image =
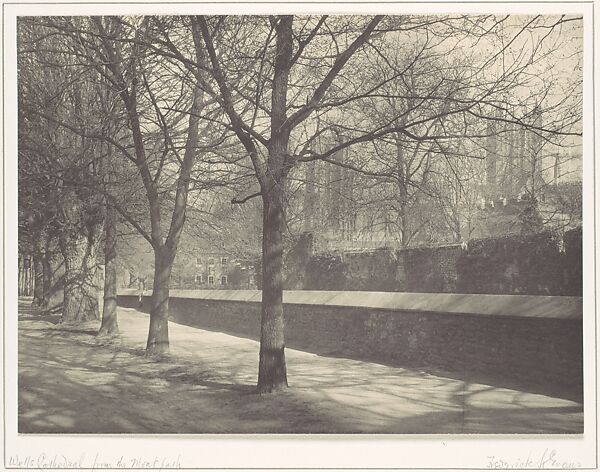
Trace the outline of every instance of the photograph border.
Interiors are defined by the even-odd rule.
[[[181,462],[190,462],[193,454],[206,453],[217,442],[230,442],[219,446],[217,454],[233,449],[244,455],[253,448],[241,442],[253,441],[259,443],[258,451],[267,451],[266,441],[278,443],[276,460],[291,461],[283,444],[287,442],[320,444],[301,449],[312,450],[316,456],[310,462],[316,466],[266,466],[218,467],[218,457],[206,467],[121,467],[128,470],[433,470],[485,470],[485,461],[472,467],[464,457],[456,456],[455,460],[465,467],[447,466],[365,467],[331,466],[330,449],[339,457],[345,447],[358,449],[357,442],[365,443],[372,452],[390,454],[390,442],[420,443],[441,442],[442,448],[454,443],[464,450],[490,440],[499,442],[499,446],[512,448],[510,442],[517,440],[535,444],[538,457],[546,441],[562,441],[563,449],[553,446],[567,462],[579,460],[559,451],[569,449],[576,441],[593,440],[594,446],[593,466],[586,457],[586,466],[571,468],[579,470],[598,470],[598,405],[597,376],[598,347],[596,283],[596,200],[597,168],[594,156],[596,127],[595,59],[597,53],[595,43],[597,35],[595,1],[520,1],[488,2],[466,0],[459,2],[430,1],[418,2],[418,6],[435,5],[439,14],[458,5],[496,7],[507,4],[515,7],[549,5],[576,6],[584,12],[591,8],[591,18],[584,18],[584,60],[583,219],[584,315],[583,319],[584,341],[584,435],[545,434],[342,434],[154,434],[16,434],[16,382],[12,383],[16,378],[16,284],[14,275],[16,256],[16,153],[16,124],[13,118],[17,96],[11,97],[16,88],[16,72],[7,67],[9,61],[16,61],[14,51],[8,51],[7,31],[12,33],[14,25],[6,26],[15,16],[6,10],[28,11],[33,6],[53,6],[61,8],[132,6],[136,9],[151,6],[171,8],[214,6],[230,8],[241,5],[255,13],[254,8],[273,9],[273,5],[286,10],[301,7],[311,10],[323,5],[339,7],[345,13],[357,6],[364,7],[364,13],[383,7],[416,5],[417,2],[392,1],[370,2],[309,2],[291,1],[284,4],[277,1],[249,2],[245,1],[225,2],[163,2],[151,1],[129,2],[107,1],[39,2],[2,2],[2,136],[3,158],[2,169],[3,191],[3,261],[2,302],[4,315],[2,325],[3,386],[2,391],[3,415],[3,451],[4,469],[21,470],[9,464],[10,449],[19,443],[29,443],[32,458],[44,454],[49,457],[66,446],[57,443],[102,438],[114,445],[113,439],[122,441],[121,449],[132,449],[139,451],[149,448],[142,443],[161,441],[171,446],[175,439],[182,443],[181,449],[196,450]],[[84,453],[87,461],[94,453],[83,449],[71,455],[76,459]],[[57,469],[95,470],[99,467],[58,467]],[[526,457],[519,451],[515,464]],[[405,458],[392,456],[392,460],[401,463]],[[593,334],[585,331],[593,321]],[[154,456],[141,451],[140,458]],[[553,468],[535,467],[536,470],[557,470]],[[509,467],[505,470],[519,470],[523,467]],[[593,316],[588,312],[591,298]],[[206,443],[199,447],[198,439]]]

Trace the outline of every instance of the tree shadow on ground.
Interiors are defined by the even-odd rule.
[[[309,354],[289,351],[290,390],[274,395],[255,395],[255,344],[236,341],[230,345],[222,335],[207,339],[207,333],[189,332],[189,337],[178,340],[178,347],[185,353],[189,350],[193,357],[146,358],[144,348],[123,344],[117,338],[109,341],[96,338],[91,324],[81,328],[53,324],[47,320],[27,318],[21,324],[19,347],[19,432],[26,433],[420,433],[576,433],[582,430],[582,405],[446,378],[436,377],[427,373],[346,359],[325,359]],[[201,338],[206,343],[198,348]]]
[[[32,298],[28,297],[20,297],[18,301],[18,320],[33,320],[46,321],[53,324],[58,323],[61,317],[62,306],[53,308],[48,311],[36,306],[32,306]]]
[[[42,335],[21,334],[19,380],[19,433],[57,433],[61,432],[98,433],[136,432],[141,433],[211,432],[215,433],[242,432],[294,432],[294,423],[272,411],[296,412],[295,417],[309,418],[305,406],[290,395],[263,397],[253,394],[255,386],[216,381],[204,366],[166,363],[105,346],[74,344],[61,333],[49,329]],[[310,432],[322,420],[314,419],[299,427],[298,431]],[[252,400],[244,399],[252,394]]]
[[[435,413],[449,413],[449,417],[455,418],[455,422],[447,428],[457,432],[483,432],[494,433],[494,416],[503,415],[509,409],[523,409],[523,414],[514,416],[515,422],[506,426],[509,432],[533,433],[540,432],[579,432],[582,423],[581,404],[531,394],[498,387],[433,375],[429,372],[389,366],[344,358],[333,358],[317,356],[288,349],[288,377],[292,391],[305,398],[316,411],[327,412],[327,416],[336,418],[328,432],[397,432],[416,433],[421,432],[436,433],[435,420],[429,430],[418,421],[414,429],[403,429],[400,418],[435,417]],[[240,372],[248,368],[248,351],[227,345],[226,352],[231,358],[228,366],[235,365]],[[523,421],[528,418],[527,410],[546,405],[548,410],[540,410],[540,414],[554,418],[546,420],[541,417],[538,426],[534,420],[527,424]],[[464,413],[472,409],[489,421],[488,425],[461,420],[473,416]],[[202,338],[208,344],[212,338],[228,344],[227,336],[204,331]],[[194,338],[185,339],[177,337],[178,350],[189,344],[191,353],[194,346]],[[568,404],[575,412],[569,421],[563,421],[561,409]],[[258,350],[258,344],[252,341],[244,341],[251,349]],[[219,362],[215,355],[212,362]],[[552,413],[554,407],[558,413]]]
[[[350,383],[343,373],[344,388],[335,388],[336,376],[325,377],[323,386],[310,387],[310,399],[322,409],[334,417],[347,419],[346,427],[351,430],[354,421],[357,432],[373,433],[428,434],[524,434],[561,433],[578,434],[583,432],[583,409],[581,404],[559,401],[547,397],[457,381],[446,378],[437,378],[429,382],[427,373],[417,380],[406,374],[405,380],[413,380],[412,384],[405,384],[404,378],[396,379],[379,378],[377,385],[365,381],[355,374]],[[348,415],[349,407],[354,412]],[[356,421],[357,416],[361,418],[361,422]]]
[[[404,369],[391,369],[386,366],[339,359],[334,361],[327,371],[317,369],[318,361],[306,362],[300,365],[295,360],[290,369],[291,377],[320,409],[335,417],[346,419],[349,430],[355,422],[357,432],[386,433],[477,433],[490,434],[513,433],[583,433],[583,406],[578,403],[534,394],[452,379]]]
[[[501,388],[520,390],[532,393],[552,396],[578,402],[583,402],[583,385],[579,383],[564,383],[560,385],[545,379],[541,381],[533,376],[516,378],[502,366],[498,368],[492,368],[488,365],[486,370],[472,366],[466,361],[461,369],[452,370],[435,365],[424,363],[416,359],[392,359],[373,354],[352,352],[330,346],[322,346],[313,343],[309,340],[301,341],[292,337],[291,339],[287,339],[287,348],[313,353],[323,357],[355,360],[371,363],[375,363],[390,367],[397,367],[426,372],[430,374],[449,378],[467,383],[477,383],[491,385]],[[217,333],[222,333],[255,341],[260,340],[260,334],[250,335],[243,328],[227,326],[217,327],[196,321],[187,317],[178,316],[174,321],[179,324]]]

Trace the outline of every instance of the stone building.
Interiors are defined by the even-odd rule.
[[[544,113],[538,106],[530,112],[531,129],[508,124],[499,111],[486,125],[486,137],[479,144],[480,148],[467,149],[468,143],[455,143],[455,152],[465,158],[459,163],[460,183],[452,180],[456,170],[441,156],[423,155],[416,163],[405,157],[390,154],[390,170],[395,165],[398,171],[391,179],[376,181],[348,168],[361,161],[359,149],[352,148],[337,152],[327,162],[315,161],[306,163],[300,178],[303,182],[295,205],[301,208],[301,223],[292,228],[297,233],[312,233],[317,251],[370,249],[380,247],[398,248],[431,244],[459,242],[472,238],[514,233],[520,226],[519,216],[527,205],[533,202],[546,225],[552,227],[578,225],[581,221],[569,222],[572,218],[557,206],[556,197],[564,183],[580,184],[582,179],[581,140],[563,140],[560,147],[536,131],[544,126]],[[342,138],[334,133],[321,135],[316,147],[317,153],[335,146]],[[473,153],[480,153],[484,159],[468,158]],[[420,186],[426,191],[419,194],[415,189]]]
[[[172,282],[173,288],[192,289],[252,289],[256,287],[254,266],[252,262],[237,259],[226,252],[200,248],[193,249],[188,246],[185,251],[186,254],[176,260],[173,271]]]
[[[225,249],[219,249],[197,238],[183,237],[180,243],[177,255],[174,262],[171,277],[171,289],[256,289],[255,270],[253,260],[246,260]],[[119,271],[118,282],[121,287],[140,289],[142,285],[148,290],[152,288],[154,263],[150,248],[141,241],[137,246],[137,251],[129,253],[122,250],[119,256]]]

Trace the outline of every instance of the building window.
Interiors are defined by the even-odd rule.
[[[208,260],[208,264],[210,265],[214,265],[214,258],[209,258]]]
[[[214,283],[214,276],[210,275],[208,277],[208,283],[209,285],[213,285]]]
[[[221,263],[222,265],[226,265],[227,263],[227,257],[221,257]]]
[[[201,284],[203,283],[203,275],[196,275],[195,278],[195,282]]]
[[[221,285],[227,285],[227,277],[228,276],[225,275],[221,276]]]
[[[196,265],[201,265],[202,263],[202,258],[200,257],[196,257]]]

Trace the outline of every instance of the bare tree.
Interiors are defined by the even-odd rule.
[[[48,256],[50,247],[56,244],[62,254],[65,268],[64,283],[63,321],[77,321],[98,318],[97,282],[96,273],[96,254],[102,222],[98,198],[82,186],[76,187],[72,182],[85,183],[95,179],[99,171],[95,158],[97,147],[87,139],[67,133],[43,116],[51,109],[55,116],[62,116],[67,108],[75,110],[85,128],[86,119],[82,117],[82,110],[93,102],[85,81],[70,68],[55,69],[52,64],[63,60],[70,64],[68,59],[59,52],[61,42],[55,38],[49,39],[48,48],[37,47],[36,36],[28,24],[21,22],[19,59],[21,67],[19,81],[20,90],[19,153],[23,160],[19,165],[23,183],[34,193],[38,205],[43,205],[32,219],[38,222],[39,232],[32,236],[40,253],[45,247],[45,255],[42,259],[41,269],[44,283],[37,284],[47,292],[51,283],[52,269]],[[45,75],[43,70],[47,65],[50,70]]]
[[[480,141],[487,136],[486,122],[497,121],[524,128],[548,140],[577,134],[579,98],[575,95],[547,104],[553,118],[540,127],[523,104],[518,91],[530,87],[541,98],[548,95],[548,84],[532,80],[533,73],[549,67],[560,29],[578,19],[563,17],[469,17],[461,15],[432,17],[243,17],[195,18],[209,53],[211,81],[204,87],[215,95],[227,113],[229,126],[234,130],[253,164],[259,184],[263,208],[263,292],[258,390],[274,391],[287,385],[284,351],[282,293],[282,235],[286,222],[284,213],[290,172],[301,162],[320,160],[368,175],[394,182],[405,179],[406,169],[398,169],[398,159],[372,159],[373,153],[355,153],[349,161],[341,162],[333,157],[346,148],[360,149],[395,136],[402,163],[407,151],[418,149],[419,163],[431,154],[452,158],[450,142],[458,140]],[[403,49],[404,61],[389,61],[389,45],[393,38],[407,39],[416,37],[411,51]],[[392,104],[384,119],[377,122],[363,112],[365,105],[372,102],[377,109],[384,100]],[[317,138],[330,130],[345,138],[326,150],[316,149]],[[387,86],[399,81],[409,85],[398,90]],[[416,71],[422,76],[411,84],[409,79]],[[427,72],[423,66],[424,57],[431,66]],[[472,157],[485,157],[479,152]]]
[[[356,51],[362,47],[383,18],[376,17],[367,22],[363,29],[335,59],[328,73],[321,79],[319,84],[307,98],[307,103],[289,116],[290,106],[288,97],[292,69],[309,43],[313,40],[325,22],[325,17],[317,21],[304,37],[299,39],[293,28],[293,16],[268,17],[268,27],[258,36],[264,41],[257,60],[258,69],[253,78],[258,77],[255,94],[256,100],[251,99],[253,114],[249,121],[240,113],[233,95],[243,86],[231,84],[224,65],[224,57],[219,57],[216,50],[215,41],[223,22],[223,18],[217,19],[211,29],[210,20],[204,17],[198,17],[193,19],[200,29],[209,54],[211,66],[210,71],[218,89],[218,97],[229,118],[229,122],[252,161],[260,187],[263,209],[262,263],[263,270],[262,283],[261,339],[259,363],[258,388],[259,392],[268,392],[288,386],[284,350],[282,290],[284,212],[286,180],[296,161],[290,154],[290,138],[292,131],[308,118],[322,100],[336,77]],[[239,30],[241,35],[248,35],[250,25],[265,27],[264,20],[252,18]],[[270,106],[265,106],[263,97],[266,87],[263,79],[268,75],[270,79]],[[269,120],[267,125],[257,125],[258,113],[264,114],[263,120]],[[270,135],[266,138],[260,131],[262,127]],[[300,41],[295,49],[295,39]]]
[[[184,224],[190,190],[197,193],[217,179],[211,177],[208,170],[211,165],[218,165],[219,147],[226,138],[217,119],[221,111],[209,101],[194,75],[182,74],[175,60],[161,55],[160,29],[168,23],[168,29],[178,30],[191,39],[190,29],[194,25],[183,24],[181,18],[121,17],[45,18],[33,20],[37,25],[49,29],[64,40],[66,49],[76,60],[75,69],[89,71],[91,82],[110,89],[110,95],[116,99],[119,118],[126,119],[128,133],[115,133],[115,128],[98,123],[93,129],[84,130],[67,117],[58,117],[45,113],[43,117],[75,135],[104,144],[111,153],[120,158],[125,178],[95,183],[95,191],[107,198],[107,203],[144,237],[154,250],[154,275],[147,354],[163,354],[169,351],[168,328],[168,305],[171,270]],[[198,41],[194,46],[193,61],[197,63],[204,61],[203,45]],[[107,235],[107,255],[113,254],[109,244],[112,239],[110,230]],[[170,221],[166,229],[163,222],[166,217]],[[141,189],[145,202],[138,200]],[[205,156],[201,163],[197,156]]]

